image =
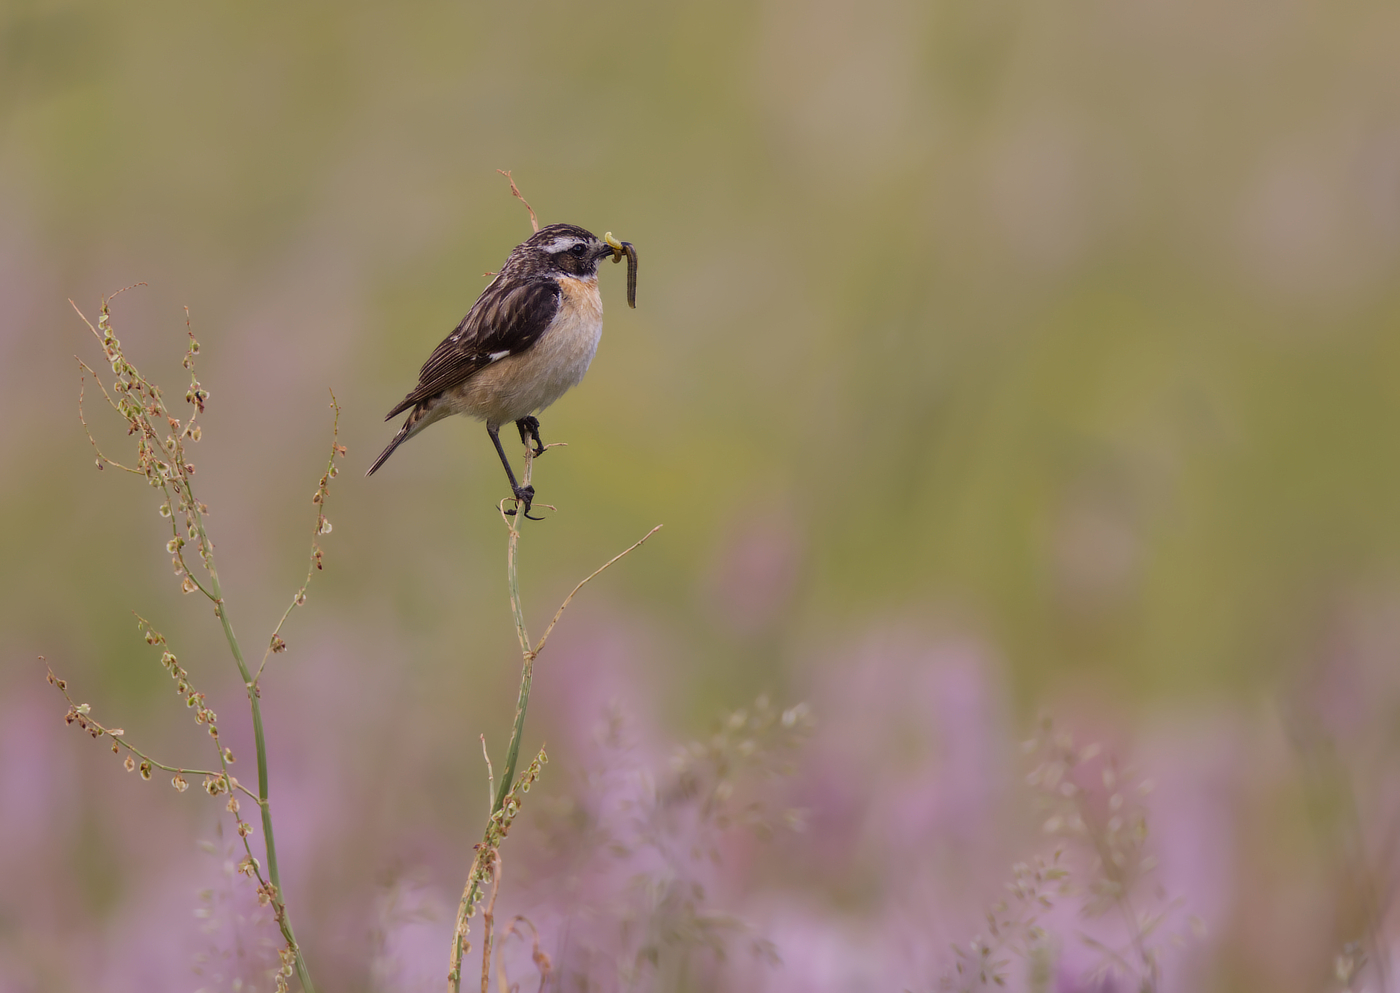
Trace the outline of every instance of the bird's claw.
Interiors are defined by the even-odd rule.
[[[516,421],[516,425],[520,433],[522,444],[529,445],[533,440],[533,457],[537,458],[545,452],[546,448],[543,444],[539,434],[539,420],[531,415]]]
[[[541,521],[545,518],[533,516],[529,513],[535,493],[534,487],[531,485],[522,487],[514,487],[514,495],[519,505],[518,509],[523,517],[530,520]],[[516,515],[516,509],[504,511],[507,517]]]

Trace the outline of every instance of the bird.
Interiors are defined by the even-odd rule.
[[[635,308],[636,249],[629,243],[616,241],[609,232],[603,240],[580,226],[560,223],[543,227],[512,250],[504,264],[454,330],[434,350],[420,370],[417,386],[389,411],[386,421],[408,410],[407,420],[365,473],[372,476],[401,444],[444,417],[463,413],[483,421],[503,465],[519,510],[528,517],[535,493],[532,485],[520,486],[499,439],[499,428],[514,421],[524,445],[532,444],[535,457],[544,453],[536,415],[581,381],[595,355],[601,334],[603,311],[596,270],[604,258],[629,258],[628,301]]]

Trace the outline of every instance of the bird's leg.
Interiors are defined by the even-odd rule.
[[[520,487],[515,477],[509,461],[503,449],[499,439],[498,429],[488,424],[487,429],[507,474],[515,498],[520,502],[524,516],[533,520],[539,520],[543,518],[530,517],[529,512],[535,492],[533,486]]]
[[[532,438],[534,445],[534,457],[538,458],[546,451],[539,434],[539,420],[531,414],[515,422],[520,433],[522,444],[529,444]]]

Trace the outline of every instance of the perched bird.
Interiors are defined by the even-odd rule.
[[[371,476],[401,444],[444,416],[462,413],[484,421],[523,513],[528,514],[534,495],[533,486],[519,486],[499,439],[499,428],[514,421],[525,445],[533,441],[535,456],[544,451],[535,414],[581,381],[595,354],[601,333],[603,313],[596,272],[602,259],[629,257],[628,303],[635,308],[636,252],[629,243],[602,240],[583,228],[563,223],[545,226],[512,251],[501,269],[453,332],[433,352],[420,371],[418,385],[387,414],[386,421],[409,409],[407,420],[366,473]]]

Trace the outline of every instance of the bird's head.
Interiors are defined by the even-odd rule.
[[[599,262],[613,254],[613,249],[604,241],[585,229],[572,224],[552,224],[542,228],[517,248],[514,254],[524,255],[523,260],[532,268],[583,278],[595,275]]]
[[[595,277],[600,261],[609,257],[619,263],[624,256],[628,261],[627,293],[629,306],[635,307],[637,260],[635,248],[629,242],[618,242],[608,233],[603,240],[583,228],[568,224],[552,224],[541,229],[513,250],[500,275],[515,278],[528,278],[532,276],[570,276],[578,278]]]

